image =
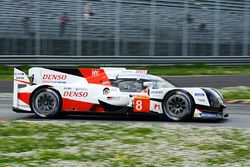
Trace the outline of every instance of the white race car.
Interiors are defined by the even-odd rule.
[[[224,106],[222,96],[217,90],[210,88],[181,88],[173,86],[171,83],[159,77],[148,74],[148,70],[129,70],[125,68],[90,68],[68,69],[54,69],[48,68],[34,67],[29,70],[28,76],[20,69],[14,67],[14,81],[13,110],[16,112],[33,112],[38,116],[44,118],[49,118],[57,116],[64,112],[69,113],[74,113],[91,112],[100,113],[104,112],[109,113],[122,113],[126,114],[133,113],[156,113],[164,115],[167,119],[175,121],[181,121],[193,118],[222,119],[228,115],[223,113]]]

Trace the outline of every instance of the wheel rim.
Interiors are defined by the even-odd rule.
[[[58,107],[58,101],[56,97],[53,93],[49,92],[43,92],[39,94],[35,99],[35,103],[34,107],[35,107],[37,113],[40,115],[46,116],[54,112]]]
[[[169,116],[173,118],[181,118],[185,116],[186,116],[186,114],[190,112],[191,108],[190,102],[186,96],[177,94],[176,95],[172,95],[172,96],[168,98],[167,102],[165,104],[166,111]]]

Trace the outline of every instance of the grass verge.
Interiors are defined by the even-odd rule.
[[[220,165],[225,166],[250,166],[250,129],[220,128],[198,127],[191,126],[171,125],[163,123],[156,124],[134,123],[117,123],[87,122],[83,123],[61,122],[39,122],[0,122],[0,166],[63,166],[161,166],[216,166]]]
[[[240,74],[238,75],[246,74],[250,74],[250,66],[236,67],[222,67],[203,65],[195,65],[187,66],[182,65],[184,66],[177,66],[161,67],[157,66],[135,67],[129,67],[127,68],[134,69],[144,69],[149,70],[151,74],[156,75],[162,75],[160,76],[167,75],[216,75],[225,75]],[[13,76],[13,67],[5,66],[0,66],[0,80],[12,80]],[[19,67],[26,72],[27,72],[29,68],[28,66]],[[71,68],[69,67],[61,67],[64,68]]]
[[[240,86],[238,87],[233,87],[221,88],[220,91],[223,95],[225,100],[226,99],[250,99],[250,87]]]

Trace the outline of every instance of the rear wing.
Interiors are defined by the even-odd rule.
[[[24,87],[28,85],[30,85],[30,81],[27,75],[21,70],[17,68],[14,68],[14,74],[13,87],[14,85],[13,90],[13,107],[17,107],[18,105],[18,94],[19,88]]]

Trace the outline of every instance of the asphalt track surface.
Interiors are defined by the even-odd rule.
[[[212,87],[216,88],[225,87],[244,86],[250,86],[250,75],[215,75],[213,76],[175,76],[163,77],[163,78],[168,80],[175,85],[179,87]],[[13,82],[11,81],[0,81],[0,93],[8,93],[12,92],[13,88]]]
[[[64,121],[93,122],[115,122],[120,123],[124,122],[128,123],[141,122],[150,124],[154,123],[155,124],[163,123],[181,125],[206,126],[204,127],[223,127],[246,128],[250,128],[250,105],[236,104],[228,104],[225,112],[229,114],[228,118],[221,121],[212,121],[196,120],[192,120],[188,122],[173,122],[167,121],[161,117],[157,115],[113,115],[70,115],[64,116],[60,118],[54,119],[41,119],[37,118],[34,114],[20,113],[16,113],[12,111],[12,100],[9,96],[8,98],[0,97],[0,121],[18,120],[35,121],[53,121],[55,120],[60,121]]]
[[[168,80],[178,87],[212,87],[217,88],[226,87],[245,86],[250,86],[250,75],[216,75],[212,76],[175,76],[163,77],[163,78]]]

